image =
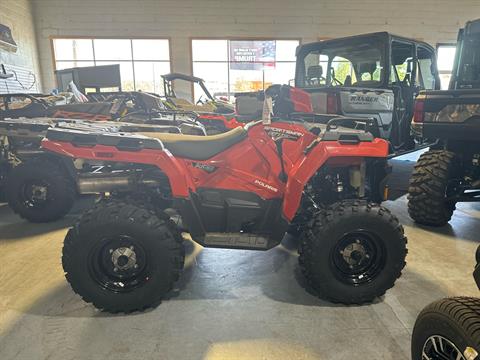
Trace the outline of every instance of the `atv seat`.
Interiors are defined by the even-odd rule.
[[[164,133],[148,132],[144,132],[138,133],[144,136],[155,138],[161,141],[165,147],[167,149],[174,155],[180,157],[195,160],[206,160],[214,156],[241,141],[247,137],[247,132],[242,126],[221,134],[208,136],[200,136]]]

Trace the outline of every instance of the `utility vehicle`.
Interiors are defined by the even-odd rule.
[[[420,156],[410,181],[408,207],[411,218],[421,224],[433,226],[443,226],[450,220],[458,202],[475,202],[480,200],[480,39],[480,19],[467,23],[464,29],[459,30],[457,48],[449,90],[437,91],[422,91],[416,100],[413,124],[415,135],[435,144],[429,150]]]
[[[375,119],[370,131],[376,136],[389,141],[391,154],[395,155],[417,149],[429,143],[418,142],[410,131],[410,125],[413,114],[414,99],[420,90],[440,89],[440,82],[436,65],[435,50],[427,43],[390,34],[386,32],[378,32],[299,45],[297,52],[295,86],[310,93],[314,113],[335,114]],[[359,123],[359,127],[364,125]]]
[[[183,227],[195,241],[204,246],[237,249],[266,250],[278,245],[290,224],[301,228],[299,251],[300,267],[307,280],[320,296],[334,302],[359,304],[371,301],[393,286],[405,265],[406,238],[398,219],[381,205],[388,168],[387,162],[388,146],[386,141],[374,138],[369,132],[339,127],[345,119],[332,119],[328,125],[296,120],[271,119],[267,114],[263,121],[252,122],[222,134],[203,137],[169,134],[111,134],[51,128],[42,143],[44,149],[63,158],[117,169],[108,176],[95,174],[79,178],[76,183],[90,183],[110,194],[83,215],[77,224],[69,230],[64,242],[62,262],[66,277],[75,292],[98,308],[111,312],[129,312],[155,306],[167,295],[180,275],[185,260],[180,227],[170,219],[181,217]]]
[[[215,98],[208,90],[203,79],[194,76],[178,73],[169,73],[162,76],[164,84],[164,95],[166,99],[165,103],[170,109],[175,110],[193,111],[198,114],[198,119],[206,128],[208,133],[213,135],[218,134],[243,125],[242,123],[237,121],[234,106],[227,101]],[[175,85],[182,81],[190,83],[190,90],[201,93],[195,104],[189,100],[190,94],[183,96],[179,95],[175,90]],[[248,121],[253,120],[250,117]]]
[[[203,79],[194,76],[178,73],[169,73],[162,76],[164,83],[164,96],[166,97],[167,101],[173,108],[193,111],[201,113],[212,113],[229,115],[233,115],[235,111],[233,105],[226,101],[220,100],[213,97],[207,88]],[[195,104],[184,98],[176,95],[174,84],[179,81],[185,81],[191,84],[191,88],[202,92]]]
[[[480,299],[473,297],[452,297],[438,300],[430,304],[422,310],[417,319],[413,329],[411,349],[412,360],[441,359],[470,360],[478,360],[480,352]],[[476,284],[480,289],[480,246],[476,252],[476,258],[477,264],[473,273]]]

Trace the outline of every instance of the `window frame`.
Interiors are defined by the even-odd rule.
[[[455,66],[454,62],[452,65],[452,69],[448,70],[441,70],[438,66],[438,52],[440,47],[448,47],[456,49],[457,44],[456,42],[453,42],[449,43],[437,43],[435,47],[435,55],[437,63],[437,69],[439,78],[440,80],[442,75],[450,75],[450,77],[449,84],[451,79],[453,69]],[[454,61],[455,61],[456,51],[455,49],[454,57]],[[441,79],[440,81],[440,87],[441,85]]]
[[[416,62],[415,69],[416,67],[415,76],[415,86],[419,86],[423,90],[439,90],[441,86],[440,75],[438,68],[438,61],[436,48],[432,53],[430,48],[422,44],[416,44],[415,54],[416,58],[415,64]],[[425,60],[419,58],[418,54],[420,49],[424,50],[430,53],[431,57],[430,55],[429,59],[432,60],[431,66],[435,62],[436,73],[430,73],[434,78],[434,89],[429,89],[425,88],[425,78],[420,65],[420,60]],[[417,84],[417,78],[420,73],[422,84]]]
[[[298,37],[254,37],[230,36],[223,37],[213,36],[199,37],[195,36],[189,38],[190,46],[189,50],[190,60],[190,74],[193,75],[194,63],[225,63],[230,64],[230,54],[227,46],[227,61],[193,61],[193,41],[198,40],[214,40],[237,41],[298,41],[298,46],[302,44],[302,38]],[[227,81],[228,87],[227,91],[229,95],[233,95],[235,93],[230,91],[230,68],[227,77]],[[193,102],[195,98],[194,89],[194,83],[191,86],[191,99]],[[293,61],[277,61],[283,63],[290,63]],[[263,74],[262,81],[264,85],[265,79]],[[294,62],[296,62],[296,53]]]
[[[66,61],[70,60],[57,60],[55,56],[55,46],[54,44],[55,40],[72,40],[76,39],[85,40],[92,40],[93,60],[79,60],[79,62],[84,61],[93,61],[95,67],[97,62],[116,62],[121,63],[130,62],[132,67],[134,91],[136,91],[135,68],[135,63],[150,62],[169,63],[169,72],[172,72],[172,44],[171,37],[145,36],[79,36],[71,35],[65,36],[57,35],[49,36],[52,64],[54,72],[57,71],[57,62]],[[96,60],[93,40],[97,39],[102,40],[130,40],[131,50],[131,60]],[[169,53],[168,60],[135,60],[133,53],[133,45],[132,40],[164,40],[168,41],[168,45]],[[55,83],[58,88],[57,80],[55,76]]]

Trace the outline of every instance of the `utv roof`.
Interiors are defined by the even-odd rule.
[[[465,30],[467,34],[467,35],[472,34],[476,34],[480,33],[480,19],[475,19],[477,20],[468,21],[465,26]]]
[[[297,47],[296,54],[307,52],[314,50],[320,49],[327,46],[334,45],[338,44],[338,45],[351,43],[352,42],[362,42],[370,40],[378,40],[386,42],[392,40],[392,39],[412,42],[423,45],[429,48],[433,49],[432,46],[425,42],[414,39],[396,35],[388,32],[373,32],[375,33],[370,33],[338,38],[326,40],[304,44]]]
[[[200,78],[193,76],[180,73],[168,73],[170,74],[166,74],[162,75],[162,79],[163,78],[167,81],[173,81],[177,79],[186,80],[186,81],[195,82],[204,82],[204,80]]]

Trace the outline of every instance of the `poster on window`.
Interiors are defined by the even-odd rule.
[[[233,40],[229,42],[230,62],[230,70],[254,70],[273,69],[275,68],[276,54],[276,41],[247,41]]]

